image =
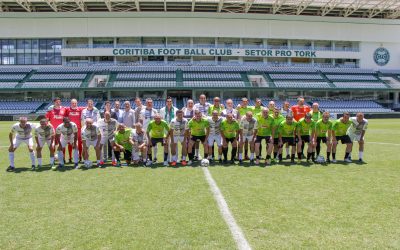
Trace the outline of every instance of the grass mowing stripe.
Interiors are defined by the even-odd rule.
[[[376,144],[389,145],[400,146],[400,144],[392,143],[377,142],[366,142],[369,143]]]
[[[246,250],[251,248],[244,235],[243,232],[236,222],[236,221],[231,212],[226,202],[224,197],[208,169],[209,168],[203,168],[203,172],[212,192],[217,203],[221,213],[230,230],[235,241],[237,245],[240,250]]]

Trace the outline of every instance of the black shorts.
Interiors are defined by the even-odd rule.
[[[152,146],[156,146],[157,143],[162,143],[160,144],[164,145],[164,138],[151,138],[151,142]]]
[[[236,137],[232,137],[234,138],[225,138],[226,142],[229,143],[229,142],[233,143],[235,141]]]
[[[282,142],[283,144],[288,143],[289,146],[294,146],[296,145],[295,138],[293,137],[282,137]]]
[[[301,138],[302,142],[305,143],[310,143],[310,136],[308,135],[302,135]],[[298,141],[298,137],[296,137],[296,143],[298,143],[299,139]]]
[[[322,140],[322,143],[327,143],[327,138],[325,137],[317,137],[317,141],[316,139],[318,145],[319,144],[321,143]]]
[[[349,136],[348,135],[344,135],[342,136],[336,136],[336,139],[337,141],[341,141],[342,144],[347,144],[352,143],[352,142]]]
[[[265,139],[267,144],[268,143],[269,143],[271,136],[258,136],[257,134],[256,138],[255,143],[261,143],[263,139]]]
[[[278,145],[279,143],[279,138],[274,138],[274,145]]]
[[[125,150],[124,153],[124,159],[127,161],[131,161],[132,157],[132,152],[128,150]]]
[[[204,143],[205,141],[205,137],[207,136],[203,135],[205,136],[198,136],[192,135],[191,138],[192,141],[196,142],[198,140],[202,142],[200,143]]]

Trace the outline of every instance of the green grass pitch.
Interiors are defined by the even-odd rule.
[[[50,171],[46,166],[39,172],[30,171],[30,162],[25,145],[16,150],[16,161],[17,173],[7,173],[8,159],[8,133],[12,123],[3,121],[0,125],[0,249],[235,249],[236,245],[221,215],[200,167],[171,168],[167,167],[148,168],[140,167],[131,167],[82,170]],[[209,166],[210,172],[221,190],[236,220],[253,249],[297,249],[301,248],[326,249],[400,249],[400,120],[388,119],[384,120],[371,120],[366,136],[365,164],[337,164],[302,166],[275,165],[271,167]],[[345,148],[339,144],[337,159],[342,160]],[[43,162],[48,163],[48,153],[45,149]],[[353,159],[357,159],[357,145],[354,146]],[[160,149],[158,158],[162,159]]]

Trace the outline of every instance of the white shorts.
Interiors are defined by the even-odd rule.
[[[84,140],[87,148],[90,148],[88,147],[93,146],[95,148],[97,144],[97,140],[92,141],[90,140]]]
[[[106,144],[107,140],[108,141],[111,143],[115,142],[114,141],[114,137],[105,137],[107,136],[103,137],[102,135],[100,143],[102,145]]]
[[[140,158],[140,151],[133,149],[132,152],[132,160],[134,161],[138,161]]]
[[[38,145],[41,147],[43,147],[46,143],[50,148],[51,144],[51,139],[39,139],[38,137]]]
[[[248,135],[250,136],[245,136],[241,137],[241,141],[239,142],[244,142],[242,143],[246,142],[246,140],[250,143],[251,143],[253,139],[253,135]]]
[[[70,138],[70,139],[62,137],[61,136],[60,141],[61,147],[64,148],[67,146],[65,145],[71,144],[71,146],[74,142],[74,138]]]
[[[184,141],[185,137],[183,136],[175,136],[173,137],[174,139],[174,143],[178,143],[178,142],[182,143]]]
[[[222,139],[221,135],[209,135],[208,140],[208,146],[211,146],[209,147],[213,146],[215,140],[215,143],[216,141],[218,147],[221,147],[222,145]]]
[[[27,139],[23,139],[15,138],[13,140],[13,146],[15,149],[18,148],[21,143],[24,143],[30,147],[33,147],[33,139],[31,138]]]
[[[361,134],[348,134],[348,135],[353,143],[353,141],[354,141],[358,141],[356,142],[360,141],[361,137]]]

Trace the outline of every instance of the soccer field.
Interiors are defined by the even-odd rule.
[[[1,122],[0,127],[0,160],[2,168],[0,172],[0,249],[233,249],[237,247],[229,227],[225,222],[201,167],[172,168],[159,166],[155,168],[131,167],[82,170],[73,170],[72,166],[63,171],[50,171],[48,165],[36,172],[30,171],[30,162],[25,144],[16,151],[16,173],[5,172],[8,165],[8,135],[12,122]],[[369,127],[366,134],[365,164],[343,164],[344,146],[338,145],[337,164],[321,165],[274,165],[270,167],[249,166],[212,166],[208,168],[225,199],[233,216],[252,249],[344,248],[349,249],[367,249],[400,248],[400,129],[400,119],[369,120]],[[353,159],[357,160],[358,144],[353,147]],[[48,163],[48,152],[46,148],[43,162]],[[158,159],[162,158],[160,149]]]

